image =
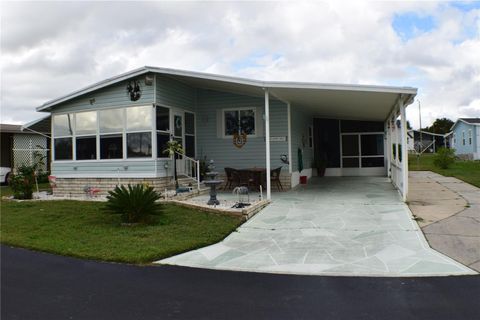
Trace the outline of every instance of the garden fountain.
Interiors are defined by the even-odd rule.
[[[207,171],[205,175],[208,177],[208,180],[202,181],[205,185],[210,187],[210,198],[207,203],[209,205],[219,205],[220,203],[217,199],[217,193],[216,189],[217,185],[219,185],[224,181],[222,180],[217,180],[216,177],[219,173],[214,171],[215,168],[213,159],[212,161],[211,159],[210,162],[207,168],[208,168],[208,173]]]

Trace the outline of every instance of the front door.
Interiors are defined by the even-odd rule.
[[[179,111],[174,111],[173,114],[173,140],[178,141],[182,147],[182,149],[185,149],[184,140],[184,113]],[[185,168],[184,161],[183,157],[180,156],[176,156],[178,157],[176,161],[177,169],[177,174],[181,175],[185,175]]]

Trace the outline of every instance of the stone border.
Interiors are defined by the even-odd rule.
[[[230,208],[227,209],[196,204],[180,200],[164,200],[163,203],[171,203],[188,208],[194,209],[205,212],[228,215],[242,218],[242,220],[246,221],[251,218],[269,204],[272,202],[268,200],[263,200],[256,202],[247,208],[241,209],[242,210]]]

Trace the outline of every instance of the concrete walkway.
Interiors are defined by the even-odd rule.
[[[274,193],[273,203],[263,210],[220,243],[162,260],[157,263],[205,268],[246,271],[280,273],[323,275],[399,276],[414,276],[475,274],[475,272],[430,248],[416,222],[412,220],[409,209],[401,200],[398,193],[388,179],[379,177],[333,178],[312,178],[307,185],[285,193]]]
[[[475,270],[480,271],[480,189],[453,177],[447,177],[428,171],[410,172],[410,190],[409,205],[414,215],[423,219],[419,223],[431,247],[466,265]]]

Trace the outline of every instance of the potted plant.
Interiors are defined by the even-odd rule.
[[[167,142],[167,148],[162,152],[166,154],[168,154],[171,158],[173,155],[174,172],[175,188],[177,189],[179,188],[178,181],[176,165],[177,153],[182,154],[183,154],[183,149],[181,145],[178,141],[172,140],[171,140]]]
[[[326,159],[323,157],[319,158],[314,160],[313,168],[314,166],[317,170],[317,175],[320,177],[324,177],[327,164],[327,163]]]

